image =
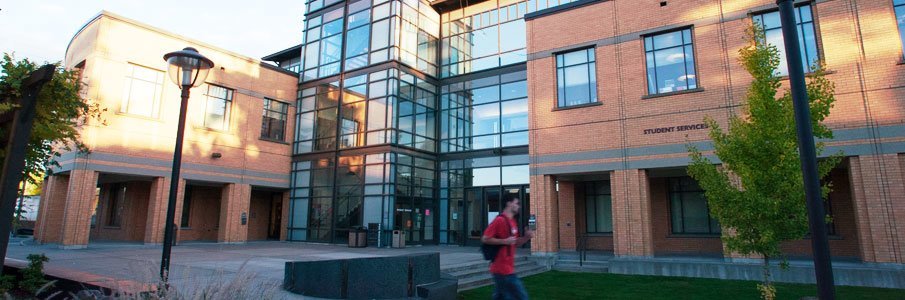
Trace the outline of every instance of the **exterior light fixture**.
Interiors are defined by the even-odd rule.
[[[181,90],[181,101],[177,132],[173,157],[172,172],[170,179],[170,186],[165,227],[160,274],[162,282],[166,283],[168,277],[171,251],[175,234],[175,212],[176,200],[179,183],[184,133],[188,102],[191,87],[196,87],[204,82],[210,70],[214,65],[212,61],[202,55],[195,49],[191,47],[187,47],[182,50],[164,54],[163,59],[169,64],[168,73],[170,78]]]

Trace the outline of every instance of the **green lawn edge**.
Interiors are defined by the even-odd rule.
[[[759,293],[756,288],[757,281],[728,280],[701,278],[653,276],[549,271],[522,279],[532,299],[703,299],[760,299]],[[905,299],[905,289],[896,289],[842,286],[837,286],[837,299]],[[816,296],[816,286],[812,284],[777,283],[777,299],[797,299],[808,296]],[[490,299],[493,287],[487,286],[459,293],[459,299]]]

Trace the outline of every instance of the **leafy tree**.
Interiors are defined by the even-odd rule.
[[[789,89],[784,89],[778,98],[777,93],[783,87],[775,72],[781,60],[777,48],[767,43],[762,28],[753,25],[747,31],[748,45],[739,50],[741,65],[754,77],[747,94],[747,106],[743,117],[735,116],[729,120],[728,131],[724,131],[714,119],[706,116],[705,121],[710,128],[709,136],[713,142],[715,155],[722,161],[722,166],[717,166],[692,145],[688,146],[692,162],[688,171],[705,191],[711,213],[724,227],[722,238],[728,250],[745,255],[755,254],[763,257],[764,279],[759,287],[765,299],[773,299],[775,292],[770,276],[769,259],[781,257],[780,242],[804,238],[808,232],[806,203],[799,156],[792,98]],[[834,99],[834,84],[826,78],[823,66],[815,66],[808,77],[807,86],[813,131],[816,138],[832,138],[832,131],[821,122],[829,115]],[[819,162],[819,175],[822,179],[840,162],[841,153]],[[818,156],[824,150],[824,144],[820,141],[816,144]],[[830,191],[830,183],[822,185],[823,197]]]
[[[31,137],[27,147],[25,173],[24,179],[31,185],[39,185],[49,166],[59,166],[53,158],[61,156],[61,152],[76,150],[85,152],[89,150],[79,139],[79,127],[94,119],[98,120],[102,125],[101,113],[107,110],[85,98],[80,95],[81,86],[78,72],[73,70],[62,70],[59,62],[55,64],[58,68],[51,81],[44,86],[37,98],[36,114]],[[18,60],[6,52],[2,59],[2,71],[0,71],[0,114],[16,109],[18,100],[22,97],[21,85],[30,73],[42,66],[27,59]],[[5,158],[5,146],[0,148],[0,162]],[[0,135],[4,144],[9,133],[0,131]]]

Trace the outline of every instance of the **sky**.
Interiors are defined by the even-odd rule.
[[[0,53],[14,53],[17,58],[26,58],[38,62],[56,62],[64,59],[66,47],[73,36],[79,29],[103,9],[118,15],[257,59],[301,43],[304,0],[110,0],[0,0]]]

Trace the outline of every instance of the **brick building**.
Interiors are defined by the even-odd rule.
[[[168,32],[107,12],[101,12],[74,36],[66,52],[65,67],[80,71],[84,97],[104,108],[103,121],[91,121],[81,129],[82,141],[91,149],[90,153],[69,152],[57,159],[60,165],[45,182],[36,227],[36,240],[42,243],[55,243],[67,248],[84,248],[92,241],[122,241],[162,243],[169,179],[179,109],[180,89],[168,79],[163,54],[189,46],[194,47],[216,62],[204,85],[193,89],[188,113],[181,186],[177,206],[176,220],[180,225],[177,235],[179,241],[213,241],[230,243],[281,238],[285,234],[289,177],[291,118],[297,83],[295,73],[191,39]]]
[[[187,133],[194,145],[186,177],[194,203],[220,204],[220,213],[196,217],[205,221],[219,218],[217,234],[180,231],[180,238],[240,242],[265,233],[254,221],[240,226],[234,213],[256,210],[255,200],[232,205],[229,197],[281,199],[282,214],[279,232],[289,241],[344,243],[353,227],[376,225],[381,229],[375,239],[385,246],[393,230],[401,230],[410,244],[476,245],[482,231],[508,198],[519,197],[523,203],[522,224],[533,214],[538,220],[538,234],[530,246],[534,256],[563,257],[583,249],[611,256],[611,272],[703,276],[691,266],[669,274],[650,270],[673,270],[664,263],[718,262],[721,268],[731,268],[746,259],[725,251],[719,236],[724,229],[710,217],[703,191],[687,174],[687,143],[711,152],[703,119],[707,115],[722,123],[743,111],[749,77],[737,61],[745,30],[754,23],[763,24],[771,43],[782,44],[774,0],[661,0],[657,1],[551,0],[428,1],[424,0],[309,0],[302,43],[264,58],[298,74],[297,80],[285,72],[202,44],[196,47],[226,69],[215,70],[209,81],[235,89],[239,107],[254,111],[254,118],[233,118],[234,135],[196,128]],[[818,0],[795,2],[805,64],[824,61],[836,86],[836,103],[827,122],[835,133],[825,153],[844,152],[845,160],[826,178],[835,186],[827,202],[833,259],[881,271],[905,265],[905,85],[903,62],[905,0]],[[149,191],[149,207],[161,207],[157,199],[164,196],[169,144],[162,141],[139,150],[141,157],[123,158],[137,151],[121,145],[157,140],[111,126],[89,127],[88,142],[109,134],[90,131],[120,130],[116,145],[95,144],[93,155],[64,157],[64,172],[48,181],[46,191],[60,195],[45,202],[94,198],[93,182],[99,183],[101,199],[115,193],[103,187],[123,180]],[[264,98],[295,103],[285,106],[285,144],[258,139],[257,116]],[[104,27],[94,21],[77,35],[66,57],[71,68],[87,57],[87,73],[101,75],[89,55],[86,33]],[[118,238],[159,242],[159,210],[148,209],[148,220]],[[66,234],[42,231],[39,223],[39,240],[84,246],[88,231]],[[805,261],[811,254],[808,240],[789,242],[782,248],[789,257]],[[83,199],[79,210],[64,210],[84,230],[92,201]],[[143,123],[137,127],[153,137],[161,124],[111,113],[111,117]],[[162,69],[161,53],[181,47],[173,44],[148,55],[147,64]],[[110,175],[123,168],[143,169],[142,179]],[[849,283],[887,276],[854,272]],[[95,227],[91,237],[115,237]],[[166,99],[175,99],[175,88],[164,88]],[[223,158],[212,159],[209,152],[223,152]],[[42,204],[42,216],[55,213]]]

